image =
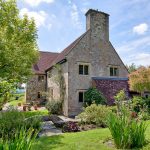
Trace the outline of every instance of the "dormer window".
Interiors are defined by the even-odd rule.
[[[118,67],[110,67],[110,76],[119,76],[119,71]]]
[[[81,65],[80,63],[79,68],[79,75],[88,75],[89,73],[89,65]]]

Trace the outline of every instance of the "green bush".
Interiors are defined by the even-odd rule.
[[[144,103],[144,99],[143,101],[142,97],[140,97],[136,96],[132,98],[132,107],[135,112],[139,113],[143,107]]]
[[[146,126],[143,122],[137,122],[136,120],[132,119],[125,113],[122,115],[120,115],[116,116],[116,114],[110,113],[108,117],[107,122],[109,128],[115,144],[118,149],[123,149],[138,148],[142,147],[146,142],[145,136]]]
[[[18,111],[12,108],[11,107],[8,111],[4,112],[0,112],[0,137],[5,136],[9,136],[11,138],[15,133],[17,129],[19,129],[24,126],[24,119],[25,119],[23,114],[18,112]]]
[[[93,88],[90,88],[85,92],[84,103],[89,106],[90,105],[93,103],[98,104],[106,104],[106,99],[102,93],[95,88],[91,87]]]
[[[106,127],[107,117],[107,115],[111,112],[110,108],[104,105],[99,105],[93,104],[89,106],[85,108],[85,109],[82,113],[78,115],[78,118],[82,119],[81,120],[81,124],[94,124],[101,127]]]
[[[15,134],[14,139],[9,140],[11,139],[1,140],[0,143],[0,150],[30,150],[33,143],[36,137],[37,137],[38,131],[36,131],[32,128],[31,128],[27,130],[23,128],[20,129],[22,130],[17,130]]]
[[[60,101],[53,100],[49,101],[46,105],[46,109],[47,108],[50,114],[60,114],[62,109],[62,102]]]
[[[25,117],[23,113],[13,108],[11,108],[5,112],[0,112],[0,138],[6,139],[10,138],[8,139],[13,139],[15,135],[16,131],[21,130],[19,129],[24,128],[29,129],[31,127],[35,129],[38,129],[39,130],[41,124],[40,123],[40,118],[30,118],[30,121],[29,119],[25,119]]]

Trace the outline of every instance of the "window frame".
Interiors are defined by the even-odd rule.
[[[118,77],[119,75],[119,67],[115,66],[109,66],[109,76],[114,77]]]
[[[78,66],[78,74],[82,76],[88,76],[89,74],[89,64],[85,63],[86,64],[82,63],[79,63]],[[80,70],[81,68],[80,68],[82,65],[82,71]],[[87,66],[87,72],[85,71],[86,69]],[[81,72],[83,73],[80,73]]]
[[[38,82],[43,82],[44,80],[44,75],[38,75]]]
[[[77,94],[78,103],[80,104],[84,103],[85,93],[87,90],[88,89],[79,89],[77,93],[78,95]],[[79,94],[82,93],[83,93],[83,100],[82,103],[79,99]]]

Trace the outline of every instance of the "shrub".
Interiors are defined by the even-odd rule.
[[[106,127],[106,124],[107,116],[111,110],[110,109],[110,108],[104,105],[99,105],[93,104],[89,106],[85,108],[85,109],[82,113],[78,115],[78,118],[82,119],[81,120],[81,124],[94,124],[101,127]]]
[[[18,112],[18,111],[12,108],[11,107],[8,111],[4,112],[0,112],[0,137],[2,137],[2,135],[5,136],[7,136],[11,138],[13,136],[17,129],[18,129],[24,126],[24,119],[25,119],[23,114]]]
[[[99,104],[106,104],[106,99],[102,93],[95,88],[91,87],[93,88],[89,88],[85,93],[84,103],[87,105],[91,105],[92,103]]]
[[[125,113],[122,115],[120,115],[116,116],[115,114],[111,113],[110,114],[107,121],[108,125],[109,128],[115,144],[118,149],[123,149],[138,148],[142,147],[146,142],[145,136],[146,126],[143,122],[138,122],[134,119],[132,119]]]
[[[62,132],[76,132],[80,131],[78,124],[76,122],[72,122],[70,121],[66,123],[65,123],[62,129]]]
[[[41,129],[41,123],[42,117],[37,115],[38,116],[33,116],[25,119],[24,122],[24,124],[25,128],[29,129],[29,128],[33,127],[31,128],[39,130]]]
[[[132,108],[135,112],[139,113],[143,107],[144,103],[143,99],[142,98],[142,97],[135,96],[134,98],[133,96],[132,103]]]
[[[25,117],[23,113],[13,108],[9,108],[11,109],[7,109],[9,110],[5,112],[0,112],[0,138],[7,139],[13,139],[14,137],[16,132],[22,128],[30,129],[29,128],[31,127],[35,129],[39,129],[41,124],[40,125],[40,120],[39,116],[38,118],[30,118],[30,121],[29,119],[25,119]]]
[[[38,131],[35,131],[35,130],[31,128],[27,130],[23,128],[20,129],[22,130],[18,130],[15,134],[15,135],[14,139],[6,139],[6,141],[2,140],[0,142],[0,149],[3,150],[30,150],[32,145],[34,141],[37,136]]]
[[[50,101],[46,104],[46,108],[47,108],[50,114],[60,114],[61,112],[62,105],[61,101],[52,100]]]

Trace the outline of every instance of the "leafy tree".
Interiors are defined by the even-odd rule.
[[[150,67],[140,67],[137,71],[133,72],[129,75],[129,80],[130,90],[131,90],[141,93],[141,94],[145,91],[150,91]]]
[[[32,66],[35,62],[37,58],[38,54],[38,50],[36,41],[37,37],[37,32],[35,24],[33,19],[29,20],[27,16],[25,16],[22,18],[19,17],[19,10],[17,7],[16,0],[0,0],[0,78],[6,79],[7,80],[12,79],[16,79],[20,81],[22,81],[28,77],[31,73]]]
[[[95,88],[93,87],[91,88],[90,88],[85,92],[84,103],[88,105],[91,105],[92,103],[99,104],[106,104],[106,99],[102,93]]]
[[[19,10],[17,7],[16,0],[0,0],[0,98],[3,97],[8,96],[8,92],[13,91],[9,89],[11,86],[13,90],[14,85],[18,82],[24,82],[31,75],[32,71],[32,66],[38,58],[38,49],[36,40],[37,38],[37,32],[35,24],[33,19],[28,19],[27,15],[22,18],[20,18],[19,14]]]
[[[129,73],[131,73],[137,70],[137,66],[133,63],[130,65],[126,65],[127,69],[128,69]]]

